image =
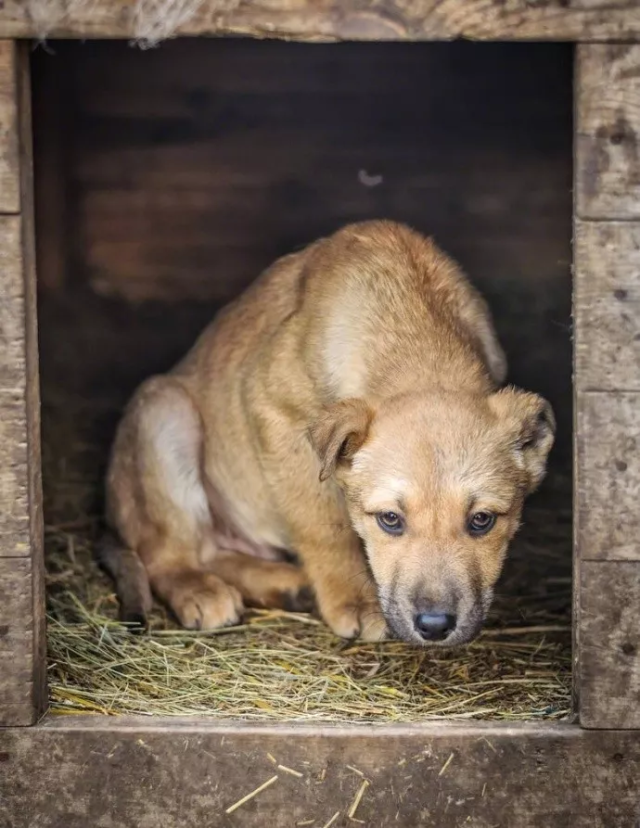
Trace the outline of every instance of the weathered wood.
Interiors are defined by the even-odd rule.
[[[33,229],[28,54],[26,48],[17,51],[16,108],[19,118],[19,160],[22,216],[0,216],[0,624],[0,724],[32,724],[42,712],[46,698],[45,678],[46,664],[45,653],[40,464],[39,393],[36,315],[36,290]]]
[[[576,189],[576,209],[578,217],[592,219],[626,219],[640,217],[640,45],[598,45],[581,45],[577,51],[575,84],[576,94],[576,148],[575,167]]]
[[[27,308],[22,250],[22,222],[18,216],[0,217],[0,330],[0,556],[30,556],[31,546],[29,512],[29,446],[26,437],[28,419],[27,406],[27,334],[25,324]]]
[[[607,393],[582,393],[577,396],[577,455],[576,516],[577,541],[580,558],[584,560],[615,560],[640,561],[640,452],[640,394],[611,392]]]
[[[9,40],[0,40],[0,213],[17,213],[20,207],[17,97],[16,44]]]
[[[28,449],[28,478],[31,574],[32,580],[32,609],[33,647],[30,665],[33,691],[31,698],[30,721],[36,722],[47,708],[46,607],[45,600],[41,454],[39,358],[38,350],[37,289],[35,247],[35,230],[31,102],[30,45],[25,43],[19,45],[17,54],[20,161],[21,215],[21,233],[25,304],[24,329],[26,368],[25,396],[27,423],[25,436]],[[30,619],[26,615],[25,624]]]
[[[580,567],[580,600],[578,637],[579,655],[580,721],[583,727],[640,729],[640,617],[638,611],[640,604],[640,562],[581,562]]]
[[[268,1],[245,3],[206,0],[196,6],[195,13],[178,27],[180,35],[222,35],[235,34],[305,40],[401,40],[469,38],[474,39],[572,40],[623,41],[640,37],[640,14],[635,0],[551,0],[533,3],[528,0],[511,0],[507,3],[493,0],[456,0],[435,4],[429,0],[384,2],[372,5],[350,0],[336,5],[332,0]],[[139,33],[134,26],[134,0],[94,0],[90,3],[72,3],[61,0],[28,3],[23,0],[5,0],[0,11],[0,34],[4,37],[95,37],[128,39]]]
[[[199,828],[203,825],[254,828],[292,828],[313,819],[313,826],[324,826],[336,812],[335,828],[354,825],[347,814],[365,777],[369,782],[354,817],[375,828],[403,826],[542,828],[636,828],[640,814],[636,785],[640,774],[640,742],[634,733],[582,731],[571,725],[519,727],[427,724],[404,727],[370,728],[212,726],[197,720],[177,722],[83,717],[81,721],[55,718],[42,727],[0,732],[0,823],[16,828],[99,825],[128,828]],[[228,816],[225,810],[276,774],[278,778],[271,786]],[[276,766],[280,763],[302,775],[296,776]]]
[[[589,222],[577,221],[575,225],[574,250],[574,321],[575,385],[578,390],[640,390],[640,222]]]
[[[27,558],[0,558],[0,726],[11,725],[28,725],[34,721],[34,710],[40,690],[34,677],[33,665],[36,655],[36,633],[33,622],[33,571],[31,561]]]

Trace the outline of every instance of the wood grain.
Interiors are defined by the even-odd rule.
[[[0,726],[33,724],[35,699],[39,691],[34,680],[33,664],[35,655],[35,641],[36,635],[33,623],[33,575],[31,561],[27,558],[0,558]]]
[[[18,216],[0,217],[0,291],[2,298],[0,307],[0,556],[29,556],[31,551],[29,516],[29,447],[27,437],[27,368],[26,299],[22,249],[22,222]]]
[[[583,562],[580,566],[580,603],[578,636],[579,646],[580,724],[585,727],[598,728],[640,729],[640,617],[637,610],[640,605],[640,562]]]
[[[365,825],[386,828],[398,826],[560,828],[636,828],[638,816],[637,780],[640,775],[640,748],[635,733],[582,731],[570,725],[528,726],[418,724],[406,727],[257,727],[244,724],[212,726],[203,721],[127,720],[84,716],[81,721],[55,718],[36,728],[0,731],[0,822],[16,828],[102,825],[124,828],[194,828],[209,825],[224,828],[291,828],[308,820],[321,827],[338,811],[337,828],[355,825],[346,816],[365,777],[370,783],[355,814]],[[273,785],[229,816],[226,809],[275,774],[279,777]],[[269,756],[302,774],[299,778],[275,768]]]
[[[574,325],[575,385],[578,390],[640,390],[640,224],[633,222],[590,222],[576,221],[574,237]]]
[[[576,209],[578,217],[588,219],[627,219],[640,217],[640,45],[598,45],[581,45],[577,51],[575,83],[576,95]]]
[[[20,207],[18,131],[17,105],[16,44],[9,40],[0,40],[0,213],[17,213]]]
[[[28,49],[21,46],[16,52],[15,108],[19,116],[19,160],[22,216],[0,216],[0,411],[0,724],[32,724],[42,712],[46,701],[46,658],[45,653],[40,466],[39,389],[36,311],[36,280],[34,260],[33,197],[31,164],[30,84],[28,74]]]
[[[27,425],[25,435],[28,451],[28,478],[31,576],[32,582],[32,607],[31,620],[25,615],[25,624],[31,623],[33,631],[33,648],[29,668],[31,673],[33,691],[31,697],[30,722],[35,722],[45,712],[48,700],[47,685],[46,624],[42,492],[40,413],[39,338],[37,315],[37,282],[36,269],[32,125],[31,110],[30,43],[19,43],[17,52],[20,162],[22,264],[24,277],[24,331],[26,366],[25,396]]]
[[[550,0],[546,2],[479,0],[446,0],[437,4],[427,0],[400,0],[366,4],[353,0],[337,4],[331,0],[284,0],[241,3],[236,0],[204,0],[191,18],[179,26],[178,33],[184,35],[225,35],[233,34],[306,40],[371,40],[451,39],[456,38],[591,41],[625,41],[640,37],[640,14],[635,0]],[[30,37],[131,38],[140,33],[134,25],[134,0],[94,0],[90,3],[66,3],[61,0],[30,4],[32,11],[44,8],[47,16],[29,13],[29,4],[21,0],[5,0],[0,10],[0,35],[4,37]]]
[[[640,561],[640,451],[640,394],[611,392],[607,393],[582,393],[577,396],[576,426],[577,430],[576,540],[581,560]]]

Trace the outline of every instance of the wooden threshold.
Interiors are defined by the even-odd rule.
[[[537,828],[637,828],[640,811],[636,782],[640,777],[640,738],[631,731],[588,731],[571,724],[430,723],[408,726],[267,725],[172,719],[49,716],[36,727],[0,729],[0,824],[20,828],[37,825],[83,828],[92,825],[144,828],[200,828],[204,825],[282,828],[305,825],[322,828],[337,814],[332,826],[405,826]],[[268,782],[267,786],[228,815],[227,809]]]

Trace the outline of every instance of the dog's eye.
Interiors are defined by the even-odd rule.
[[[467,524],[469,533],[476,536],[487,534],[493,527],[496,521],[496,517],[493,513],[486,511],[480,511],[472,515]]]
[[[389,534],[396,535],[401,535],[404,530],[404,523],[402,518],[397,514],[393,512],[381,512],[376,515],[376,519],[378,524],[382,530]]]

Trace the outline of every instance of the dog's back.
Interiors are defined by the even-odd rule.
[[[431,382],[436,375],[446,385],[448,380],[456,389],[465,381],[478,386],[503,383],[506,372],[506,361],[493,331],[487,305],[453,261],[440,251],[432,241],[404,225],[388,221],[375,221],[350,225],[315,247],[308,265],[309,276],[305,284],[305,302],[311,310],[310,349],[321,354],[325,377],[337,397],[386,394],[389,377],[404,374],[410,387],[424,379]]]

